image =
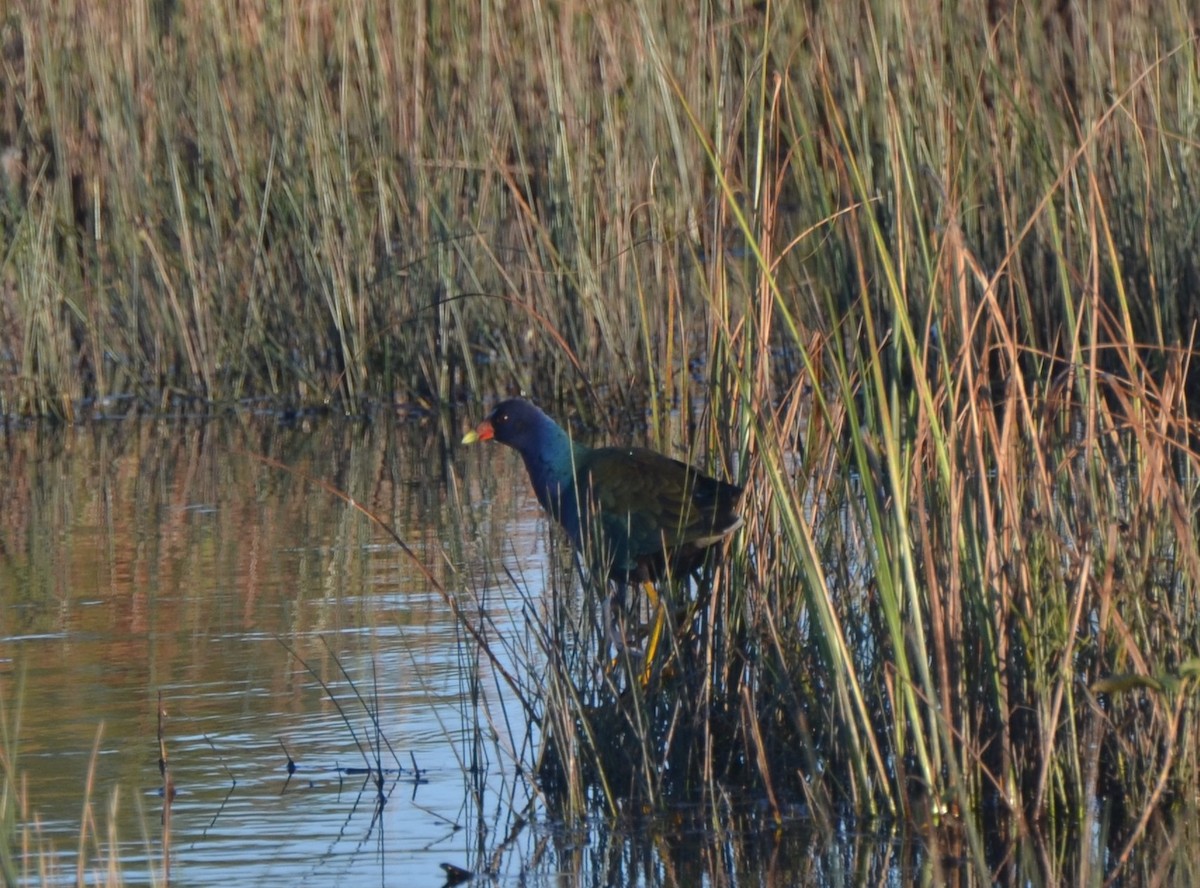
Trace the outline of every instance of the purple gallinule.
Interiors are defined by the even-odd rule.
[[[591,448],[572,440],[565,430],[533,404],[520,398],[502,401],[478,427],[464,436],[463,444],[492,439],[516,449],[523,459],[537,499],[546,511],[565,529],[574,546],[618,583],[642,583],[656,615],[645,658],[649,669],[666,617],[652,583],[666,576],[683,577],[700,567],[709,549],[730,535],[743,521],[737,510],[743,488],[715,479],[682,462],[644,448]]]

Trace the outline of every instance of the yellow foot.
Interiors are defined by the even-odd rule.
[[[622,663],[628,663],[631,667],[636,660],[641,660],[639,682],[643,688],[648,687],[653,676],[656,654],[662,638],[667,621],[666,610],[652,583],[645,581],[643,587],[654,616],[644,653],[626,643],[624,632],[619,629],[608,612],[605,617],[605,633],[609,641],[617,650],[616,655],[610,660],[606,669],[606,674],[612,674]]]
[[[654,622],[646,649],[641,678],[643,689],[649,685],[653,672],[655,656],[661,639],[666,621],[665,608],[651,582],[643,581],[643,587],[654,614]]]

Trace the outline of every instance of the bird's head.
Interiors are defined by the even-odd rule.
[[[528,401],[517,398],[501,402],[475,429],[466,433],[462,440],[462,444],[471,444],[479,441],[494,440],[512,447],[522,453],[535,450],[542,444],[545,427],[554,423],[539,409]]]

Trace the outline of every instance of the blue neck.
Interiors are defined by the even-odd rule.
[[[520,449],[536,497],[543,507],[564,526],[570,536],[579,542],[579,517],[575,493],[575,472],[581,458],[589,450],[586,446],[573,442],[568,434],[550,418],[543,415],[535,438],[537,446]]]

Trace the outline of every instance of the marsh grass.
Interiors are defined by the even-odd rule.
[[[93,399],[133,393],[144,407],[227,403],[253,394],[353,411],[388,398],[437,404],[521,389],[577,419],[579,432],[612,440],[633,417],[645,442],[747,486],[746,523],[680,629],[670,659],[645,693],[596,667],[609,656],[566,568],[547,612],[533,595],[527,606],[548,680],[505,682],[541,723],[546,798],[568,815],[701,797],[718,813],[732,795],[764,797],[780,819],[797,803],[824,824],[852,815],[910,820],[953,831],[986,881],[1032,836],[1047,880],[1116,876],[1146,836],[1168,834],[1194,810],[1197,533],[1193,337],[1198,313],[1196,19],[1185,2],[1042,10],[1011,3],[703,4],[436,6],[397,4],[204,6],[189,3],[11,3],[1,21],[7,91],[0,118],[4,176],[0,394],[5,412],[74,416]]]
[[[142,813],[137,795],[114,788],[103,799],[96,795],[95,774],[102,747],[103,725],[98,725],[85,779],[80,789],[80,814],[77,844],[74,849],[66,849],[49,835],[53,830],[44,830],[36,810],[38,800],[30,797],[20,761],[21,713],[24,704],[23,681],[17,681],[12,698],[0,693],[0,873],[5,885],[66,884],[117,886],[125,884],[124,841],[117,828],[122,804],[132,804]],[[168,855],[154,851],[149,829],[145,829],[141,837],[145,844],[150,884],[169,881]],[[170,816],[168,802],[164,807],[164,817]]]

